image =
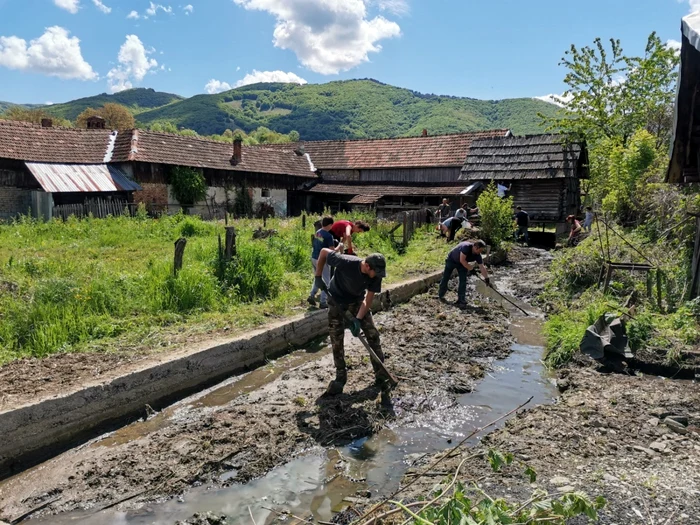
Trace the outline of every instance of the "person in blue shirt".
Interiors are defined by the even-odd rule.
[[[312,240],[312,249],[311,260],[315,275],[321,250],[325,247],[335,251],[342,250],[343,245],[339,244],[336,248],[333,235],[329,232],[334,223],[333,217],[324,217],[321,222],[321,226],[316,232]],[[316,306],[316,295],[320,290],[320,302],[319,307],[323,309],[328,308],[327,303],[327,294],[317,286],[315,280],[307,301],[311,306]],[[330,266],[326,265],[323,269],[322,277],[327,287],[331,281],[330,271]]]
[[[438,295],[440,300],[444,302],[444,297],[447,291],[448,284],[452,274],[456,268],[459,277],[458,292],[458,300],[457,304],[461,310],[466,308],[466,281],[468,273],[474,269],[478,263],[485,282],[490,287],[490,281],[486,267],[484,266],[481,254],[486,249],[486,243],[480,239],[472,242],[462,242],[455,247],[449,252],[445,262],[445,269],[439,287]]]

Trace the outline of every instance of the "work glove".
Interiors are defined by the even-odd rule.
[[[489,287],[491,287],[491,282],[489,277],[488,276],[484,278],[484,280],[485,284]]]
[[[355,318],[353,318],[350,322],[350,327],[349,327],[351,332],[354,337],[358,337],[360,335],[361,327],[361,323],[359,319]]]
[[[329,292],[325,282],[321,276],[315,276],[314,281],[314,285],[319,289],[325,292]]]

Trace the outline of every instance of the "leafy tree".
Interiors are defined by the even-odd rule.
[[[568,69],[564,81],[569,87],[558,100],[564,107],[556,116],[540,116],[551,127],[593,141],[604,138],[621,140],[623,145],[640,128],[646,128],[656,135],[660,144],[668,140],[672,123],[668,116],[674,99],[679,57],[675,51],[664,44],[654,32],[647,39],[644,56],[638,57],[625,56],[619,39],[610,39],[609,51],[600,38],[595,38],[593,46],[585,46],[579,49],[573,44],[559,63]]]
[[[40,124],[43,119],[51,119],[54,125],[62,127],[72,127],[72,123],[64,119],[55,116],[42,109],[31,109],[20,106],[12,106],[5,111],[0,117],[0,118],[10,120],[29,122],[36,124]]]
[[[495,248],[499,247],[505,242],[513,238],[513,202],[512,197],[504,198],[499,197],[495,184],[492,182],[481,194],[477,200],[477,205],[481,218],[481,231],[485,241]]]
[[[102,117],[106,122],[106,127],[110,129],[123,130],[135,128],[135,120],[128,108],[114,103],[107,103],[100,109],[88,108],[78,115],[75,124],[77,128],[87,128],[87,121],[89,117],[96,116]]]
[[[197,202],[201,201],[206,197],[207,191],[206,181],[201,173],[194,169],[187,167],[173,167],[170,172],[169,181],[172,187],[173,194],[180,204],[184,207],[191,206]]]

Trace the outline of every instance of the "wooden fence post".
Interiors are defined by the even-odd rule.
[[[302,214],[302,228],[305,229],[306,229],[306,214]]]
[[[663,313],[662,296],[662,271],[658,267],[656,271],[657,289],[657,299],[659,311]]]
[[[408,214],[406,211],[403,216],[403,245],[405,248],[408,244],[409,239],[408,232]]]
[[[231,226],[228,226],[225,228],[226,232],[225,255],[225,261],[228,263],[236,254],[236,234],[235,227]]]
[[[175,243],[174,268],[174,274],[176,277],[181,268],[182,268],[184,251],[186,246],[187,241],[186,238],[179,238]]]

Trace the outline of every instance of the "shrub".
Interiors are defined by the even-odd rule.
[[[269,248],[269,244],[258,242],[246,242],[239,245],[237,251],[237,255],[225,270],[223,281],[225,285],[235,290],[235,294],[243,301],[253,301],[257,299],[268,299],[276,297],[279,293],[284,273],[284,265],[277,254]]]
[[[495,249],[499,248],[505,242],[511,239],[513,235],[513,202],[512,197],[502,198],[498,196],[495,184],[491,183],[482,193],[477,200],[477,205],[481,218],[481,230],[483,239]]]
[[[234,215],[237,217],[252,217],[254,210],[253,201],[247,186],[244,182],[241,187],[236,190],[236,195],[233,210]]]
[[[206,197],[207,189],[206,182],[202,174],[197,170],[187,167],[175,167],[171,169],[169,178],[172,188],[173,194],[180,204],[184,206],[190,206],[197,202],[201,201]]]

